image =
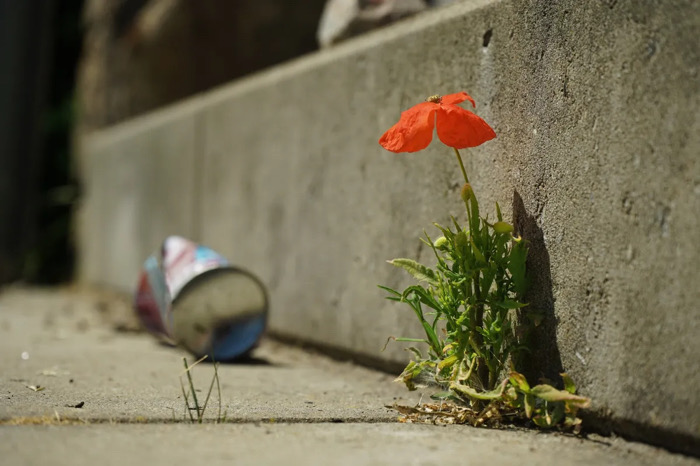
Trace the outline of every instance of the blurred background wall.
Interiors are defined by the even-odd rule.
[[[59,0],[0,0],[0,284],[20,280],[36,283],[55,283],[70,280],[73,274],[74,252],[71,215],[80,193],[71,143],[74,136],[113,124],[247,74],[317,49],[316,31],[326,0],[295,2],[279,0]]]
[[[258,70],[317,49],[316,30],[325,0],[308,0],[300,3],[277,0],[241,0],[231,1],[209,0],[188,1],[182,0],[86,0],[84,11],[85,47],[79,70],[80,106],[80,130],[90,130],[112,124]]]
[[[308,0],[301,2],[277,0],[0,0],[0,284],[21,280],[34,283],[56,283],[72,279],[74,260],[72,213],[80,198],[79,175],[72,142],[75,137],[116,123],[256,71],[337,42],[433,6],[445,5],[453,0]]]

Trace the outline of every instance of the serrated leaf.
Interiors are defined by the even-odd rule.
[[[435,274],[433,270],[411,259],[399,258],[388,261],[388,263],[405,270],[415,278],[420,281],[424,281],[432,285],[437,285],[438,283]]]

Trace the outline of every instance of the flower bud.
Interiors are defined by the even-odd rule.
[[[447,238],[446,238],[443,236],[442,236],[435,240],[435,243],[433,243],[437,249],[445,249],[447,246]]]
[[[473,191],[471,186],[469,183],[465,183],[461,190],[461,196],[462,200],[466,203],[473,197]]]
[[[505,222],[501,221],[494,223],[493,228],[496,232],[497,233],[501,234],[510,233],[514,230],[513,226]]]
[[[448,240],[443,236],[438,238],[437,238],[434,243],[435,248],[441,250],[446,250],[448,245]]]

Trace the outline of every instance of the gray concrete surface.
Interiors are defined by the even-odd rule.
[[[122,422],[183,420],[185,409],[179,379],[183,371],[182,356],[187,356],[191,365],[194,360],[181,350],[161,345],[146,334],[116,332],[102,321],[93,298],[79,298],[72,292],[19,291],[0,294],[0,392],[4,401],[0,404],[0,418],[26,417],[73,418],[89,421],[117,421]],[[392,382],[394,376],[346,363],[340,363],[293,348],[268,341],[255,352],[256,359],[251,364],[219,366],[223,410],[230,421],[237,422],[273,419],[279,422],[330,421],[335,420],[375,422],[395,419],[398,414],[383,407],[396,402],[414,405],[420,398],[420,394],[407,392],[403,386]],[[193,377],[200,399],[206,396],[213,374],[213,366],[201,363],[193,369]],[[217,419],[218,402],[207,409],[208,419]],[[35,392],[30,386],[46,388]],[[71,407],[83,402],[82,408]]]
[[[0,456],[11,465],[69,464],[78,466],[99,464],[104,465],[212,464],[259,465],[441,465],[477,466],[481,465],[528,464],[566,466],[571,465],[689,466],[700,464],[697,460],[667,453],[642,444],[633,444],[619,440],[596,439],[587,441],[561,436],[509,431],[487,430],[461,426],[439,426],[386,423],[376,424],[281,424],[253,423],[232,425],[129,425],[49,426],[0,426]]]
[[[451,153],[435,141],[423,154],[396,155],[382,151],[376,141],[406,108],[433,94],[466,90],[477,100],[477,112],[493,126],[499,138],[466,154],[466,166],[485,213],[497,199],[533,246],[529,266],[535,280],[528,300],[547,314],[529,372],[534,378],[566,369],[593,400],[597,421],[609,420],[613,428],[649,441],[697,452],[700,443],[699,342],[698,232],[700,204],[700,99],[698,30],[700,3],[689,0],[663,3],[622,1],[477,0],[460,2],[213,91],[179,105],[90,136],[84,147],[84,175],[91,187],[79,229],[93,246],[82,249],[82,280],[129,289],[142,252],[154,246],[155,236],[142,236],[141,231],[190,234],[256,273],[271,287],[271,329],[280,334],[390,361],[407,360],[399,344],[378,352],[388,335],[416,336],[419,332],[411,311],[383,300],[376,284],[399,287],[410,282],[383,260],[403,256],[430,260],[417,238],[434,221],[445,222],[451,214],[460,215],[458,194],[460,175]],[[157,164],[190,158],[191,148],[179,142],[183,123],[196,121],[194,177],[195,193],[174,216],[187,215],[179,225],[159,219],[162,203],[173,208],[182,172],[172,167],[151,171],[148,179],[160,193],[173,192],[173,199],[90,180],[107,180],[118,164],[131,167],[133,141],[147,141],[172,151]],[[122,205],[137,206],[149,215],[116,216]],[[124,177],[143,177],[136,162]],[[105,200],[94,215],[97,198]]]
[[[12,289],[0,293],[0,456],[5,465],[62,464],[126,464],[141,465],[195,463],[200,464],[378,464],[498,464],[521,463],[549,465],[605,464],[618,465],[698,465],[700,461],[641,444],[616,438],[592,435],[588,439],[516,429],[492,430],[467,427],[397,423],[395,414],[382,406],[396,402],[413,405],[420,394],[409,394],[388,375],[268,341],[255,354],[259,364],[220,366],[226,423],[216,424],[216,405],[202,426],[185,421],[178,380],[182,351],[157,345],[148,334],[116,333],[98,310],[112,304],[108,298],[67,290]],[[212,367],[200,365],[193,368],[196,386],[204,390],[212,375]],[[46,387],[40,391],[30,390],[27,385]],[[66,407],[84,402],[82,408]]]

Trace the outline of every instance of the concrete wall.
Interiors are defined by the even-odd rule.
[[[433,94],[467,91],[477,100],[477,112],[493,126],[499,138],[467,153],[465,164],[485,210],[497,199],[532,243],[530,268],[535,276],[530,301],[548,314],[530,373],[535,376],[566,369],[595,402],[595,420],[609,419],[617,431],[696,453],[700,432],[699,364],[700,345],[698,215],[700,211],[700,53],[697,40],[700,4],[694,0],[665,2],[473,0],[446,7],[255,76],[86,138],[83,145],[83,175],[88,187],[80,223],[82,279],[131,290],[141,260],[168,234],[177,233],[202,241],[260,275],[270,288],[272,303],[271,329],[276,333],[389,361],[407,360],[398,343],[379,353],[388,335],[419,335],[411,310],[386,301],[376,284],[401,287],[410,281],[384,261],[395,257],[431,258],[417,240],[423,229],[461,213],[458,195],[461,174],[450,151],[436,142],[421,154],[397,155],[382,151],[376,140],[399,117],[399,112]]]

